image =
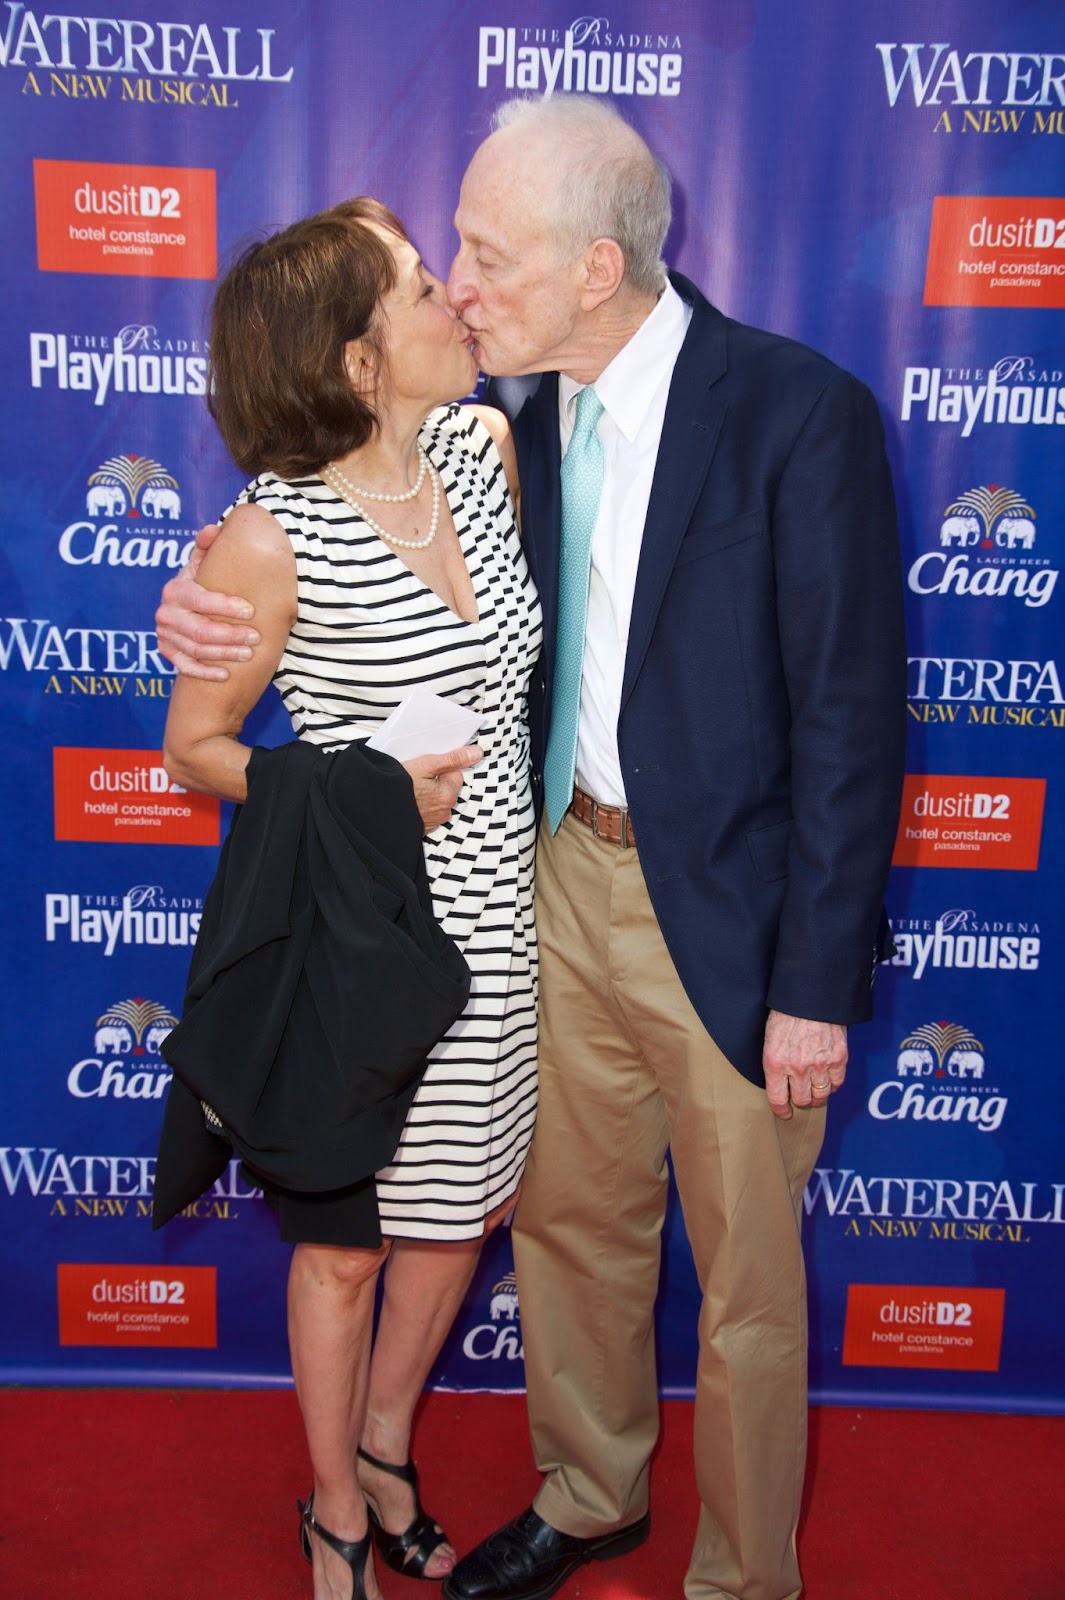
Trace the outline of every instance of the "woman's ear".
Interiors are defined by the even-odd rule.
[[[376,363],[373,354],[361,339],[347,341],[344,352],[344,363],[348,379],[356,393],[363,394],[374,393],[377,384]]]

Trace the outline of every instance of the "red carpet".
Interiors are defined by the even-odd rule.
[[[287,1391],[0,1390],[0,1595],[5,1600],[311,1600],[310,1576],[297,1551],[295,1499],[309,1487],[295,1396]],[[823,1408],[812,1413],[810,1461],[800,1547],[808,1600],[1060,1600],[1065,1596],[1065,1425],[1059,1419]],[[434,1394],[427,1397],[418,1432],[418,1458],[433,1514],[444,1522],[461,1551],[528,1501],[535,1486],[521,1397]],[[586,1569],[561,1592],[565,1600],[679,1600],[696,1511],[689,1463],[691,1410],[685,1403],[669,1402],[653,1476],[651,1541],[631,1557]],[[384,1573],[385,1600],[433,1600],[439,1589]]]

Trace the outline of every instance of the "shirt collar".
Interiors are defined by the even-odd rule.
[[[598,377],[594,386],[606,412],[622,434],[630,443],[635,440],[653,399],[663,381],[670,376],[684,340],[691,317],[691,310],[669,281],[651,313]],[[562,373],[559,382],[560,415],[565,418],[572,401],[583,385]]]

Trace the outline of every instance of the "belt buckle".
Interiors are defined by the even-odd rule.
[[[620,807],[601,807],[599,802],[590,797],[591,812],[590,825],[594,837],[608,843],[616,844],[621,848],[629,848],[628,817],[628,808],[624,806]],[[599,828],[598,821],[600,808],[618,812],[618,836],[617,840],[602,833]]]

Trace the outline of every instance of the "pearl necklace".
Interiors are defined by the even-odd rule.
[[[392,546],[415,550],[426,549],[431,545],[437,534],[440,509],[440,483],[437,471],[427,464],[432,490],[432,507],[427,536],[423,539],[407,540],[389,534],[361,504],[353,492],[354,487],[342,472],[331,462],[322,468],[321,477],[345,501],[349,504],[380,539]],[[375,496],[380,499],[411,499],[411,495],[397,497]]]
[[[361,499],[379,502],[402,503],[415,499],[422,488],[428,467],[428,459],[422,445],[418,441],[417,450],[420,466],[416,482],[409,490],[401,494],[376,492],[356,485],[336,464],[330,464],[331,471],[345,484],[352,493]]]

